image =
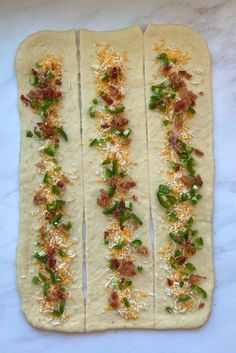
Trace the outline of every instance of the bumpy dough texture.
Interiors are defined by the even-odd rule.
[[[144,37],[145,73],[146,99],[148,131],[149,169],[152,217],[154,225],[155,249],[155,327],[158,329],[197,328],[204,324],[207,320],[211,312],[212,298],[214,287],[214,275],[212,245],[212,225],[213,203],[214,171],[213,144],[212,98],[211,87],[211,62],[208,48],[204,40],[195,32],[188,28],[177,25],[156,25],[150,24],[147,28]],[[188,72],[193,73],[194,69],[199,68],[203,68],[203,73],[197,77],[197,81],[201,81],[199,85],[190,87],[192,90],[198,92],[203,91],[204,95],[198,97],[196,109],[197,113],[189,123],[189,125],[193,133],[192,145],[204,151],[204,158],[198,158],[197,170],[204,182],[204,186],[201,191],[203,198],[196,207],[196,227],[202,235],[204,239],[204,248],[195,255],[192,261],[196,266],[200,273],[208,277],[204,283],[204,287],[208,294],[208,298],[204,309],[191,313],[171,315],[164,310],[167,305],[171,305],[171,301],[165,301],[165,289],[161,284],[161,264],[158,249],[165,246],[167,241],[166,229],[164,228],[166,221],[165,213],[163,209],[156,200],[156,190],[159,184],[163,181],[168,167],[167,162],[160,158],[160,153],[164,145],[164,130],[162,124],[162,120],[157,112],[153,111],[148,108],[148,104],[150,95],[150,88],[153,82],[153,74],[157,68],[153,65],[153,59],[155,56],[154,47],[160,37],[165,40],[165,47],[177,47],[182,51],[187,52],[191,58],[187,65],[188,67]]]
[[[91,69],[91,65],[96,64],[96,52],[93,44],[97,42],[109,43],[120,54],[127,50],[128,60],[127,82],[128,90],[124,103],[132,132],[130,149],[129,147],[130,158],[134,163],[131,170],[131,175],[137,182],[134,192],[138,199],[134,206],[136,212],[143,221],[143,225],[135,232],[147,247],[151,250],[149,223],[150,219],[149,202],[148,164],[147,155],[146,126],[144,95],[143,62],[143,33],[139,26],[111,32],[95,32],[84,30],[80,30],[81,77],[83,140],[84,170],[85,210],[87,236],[87,283],[88,291],[86,303],[86,331],[102,330],[122,328],[154,328],[154,315],[153,296],[151,295],[145,299],[149,306],[147,310],[140,313],[140,320],[126,320],[114,312],[106,309],[108,294],[104,286],[107,280],[108,261],[106,259],[106,248],[103,243],[103,233],[108,222],[107,216],[103,215],[100,207],[96,205],[98,191],[103,185],[96,183],[97,176],[95,171],[99,169],[101,161],[101,154],[94,148],[89,147],[89,143],[96,135],[96,122],[88,116],[87,110],[95,96],[95,90],[94,75]],[[153,293],[153,264],[151,251],[146,259],[145,270],[133,279],[135,287]]]
[[[35,165],[40,159],[36,141],[25,137],[25,130],[31,130],[38,120],[30,108],[25,106],[19,98],[18,104],[21,121],[21,155],[20,178],[20,236],[17,249],[17,275],[19,291],[22,299],[23,311],[28,321],[36,328],[69,332],[79,332],[84,331],[84,300],[82,290],[82,232],[83,210],[82,165],[78,89],[78,67],[76,37],[76,30],[66,32],[44,31],[36,33],[28,37],[20,46],[17,53],[15,64],[20,98],[21,93],[27,94],[31,87],[29,83],[29,73],[38,58],[46,54],[52,54],[62,58],[62,91],[66,93],[61,114],[64,121],[63,125],[68,137],[68,143],[61,142],[60,155],[61,159],[60,164],[67,175],[77,174],[79,178],[72,180],[73,184],[69,185],[65,194],[65,198],[75,197],[75,201],[69,203],[68,208],[73,224],[72,236],[74,240],[74,250],[77,254],[72,270],[75,281],[71,289],[73,300],[67,299],[66,310],[69,315],[69,319],[59,326],[52,326],[39,311],[40,307],[36,299],[37,295],[37,288],[32,283],[32,277],[33,259],[32,255],[35,249],[37,220],[31,215],[36,209],[32,202],[35,190],[39,187],[39,183],[42,177],[37,172]]]

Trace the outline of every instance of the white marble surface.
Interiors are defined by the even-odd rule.
[[[65,0],[48,1],[44,0],[0,0],[0,114],[1,118],[0,131],[0,161],[1,165],[0,186],[0,327],[0,351],[4,353],[39,353],[61,352],[65,353],[73,351],[82,353],[104,352],[143,353],[155,351],[165,353],[202,353],[206,352],[223,353],[236,353],[236,284],[235,269],[236,247],[236,197],[235,163],[236,147],[236,98],[235,94],[236,72],[236,29],[236,1],[218,0],[181,1],[167,0],[145,0],[141,1],[115,0]],[[160,332],[150,331],[133,331],[111,332],[95,334],[67,335],[38,331],[29,326],[21,312],[19,296],[16,286],[15,261],[16,244],[18,235],[18,179],[19,157],[19,121],[16,103],[17,90],[13,64],[17,46],[28,34],[45,28],[62,30],[83,27],[98,30],[106,30],[119,28],[137,23],[144,24],[151,21],[158,23],[179,23],[187,25],[200,32],[208,42],[213,59],[214,125],[216,168],[215,193],[214,242],[216,278],[216,288],[214,298],[213,312],[209,321],[202,329],[191,331]]]

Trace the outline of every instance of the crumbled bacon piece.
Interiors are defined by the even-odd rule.
[[[131,139],[129,138],[124,138],[126,139],[122,139],[120,142],[120,144],[124,146],[128,146],[131,142]]]
[[[39,88],[35,90],[31,90],[28,95],[29,98],[32,99],[45,99],[49,98],[50,99],[54,99],[59,97],[63,94],[59,91],[54,90],[50,87],[45,87],[47,88]]]
[[[126,118],[125,118],[123,114],[118,114],[112,119],[111,126],[114,128],[122,128],[130,121]]]
[[[42,133],[45,138],[50,138],[54,136],[55,134],[54,128],[47,124],[47,122],[43,123],[44,122],[40,122],[36,124],[38,125]]]
[[[38,74],[38,73],[33,67],[31,71],[32,73],[32,75],[37,76]]]
[[[56,261],[57,263],[55,256],[55,249],[49,249],[48,252],[48,267],[54,269],[56,265]]]
[[[42,162],[37,162],[39,163],[35,164],[36,167],[40,169],[40,171],[42,171],[46,169],[46,167],[44,163]]]
[[[117,79],[120,74],[121,74],[121,70],[120,67],[116,66],[113,66],[115,67],[109,68],[107,70],[107,74],[113,79]]]
[[[195,254],[196,252],[196,247],[190,242],[188,241],[184,243],[184,248],[186,257],[187,256],[191,256]]]
[[[190,106],[194,106],[196,104],[196,100],[197,96],[191,91],[188,91],[186,88],[186,86],[182,87],[181,86],[181,90],[180,88],[179,93],[181,100],[185,102],[185,106],[188,108]]]
[[[106,129],[110,128],[110,125],[106,123],[100,125],[102,129]]]
[[[174,125],[175,123],[175,126],[177,129],[178,130],[182,129],[183,125],[183,120],[181,119],[176,119]]]
[[[102,96],[101,96],[104,101],[109,105],[111,105],[113,103],[113,99],[111,98],[106,94],[102,94]]]
[[[204,304],[203,302],[199,304],[198,309],[201,309],[205,307],[205,302]]]
[[[27,98],[22,94],[21,94],[20,98],[25,105],[28,106],[30,104],[30,100]]]
[[[119,188],[121,191],[127,191],[131,188],[135,186],[137,184],[134,181],[130,180],[126,180],[121,182],[120,181]]]
[[[109,85],[109,88],[108,88],[111,95],[117,97],[115,98],[119,99],[123,96],[122,95],[120,91],[117,87],[113,85]]]
[[[100,189],[99,192],[100,192],[100,196],[97,200],[97,204],[102,207],[108,207],[110,205],[111,201],[111,200],[106,190],[104,189]]]
[[[117,269],[117,270],[121,275],[128,276],[132,276],[136,274],[135,267],[135,266],[131,260],[128,260],[122,259],[120,260],[119,261],[119,265]]]
[[[104,239],[107,239],[109,237],[110,233],[109,231],[104,231]]]
[[[49,211],[50,212],[46,212],[45,215],[45,219],[52,220],[55,216],[55,212]]]
[[[61,182],[63,182],[65,184],[69,184],[70,182],[69,178],[67,177],[63,174],[62,176],[61,174]]]
[[[175,114],[179,114],[183,113],[186,108],[186,104],[184,100],[181,99],[181,100],[175,102],[174,105],[174,112]]]
[[[169,278],[167,278],[167,284],[168,286],[172,286],[173,284],[173,280],[172,280]]]
[[[147,247],[143,245],[142,245],[138,247],[137,250],[138,253],[144,256],[148,256],[149,252]]]
[[[111,268],[116,270],[118,268],[120,263],[118,259],[111,259]]]
[[[62,83],[60,79],[56,79],[55,84],[57,85],[61,85]]]
[[[65,185],[64,184],[63,182],[59,180],[56,185],[60,188],[63,189]]]
[[[120,305],[119,299],[119,295],[117,291],[112,291],[110,296],[108,300],[108,302],[111,306],[113,309],[117,309]]]
[[[203,183],[203,181],[200,175],[196,175],[198,176],[194,179],[196,179],[196,184],[200,187],[202,187]]]
[[[119,178],[117,176],[113,176],[111,177],[110,177],[108,181],[108,185],[111,187],[117,187],[119,183]]]
[[[53,292],[48,292],[45,297],[46,301],[49,302],[53,302],[57,300],[64,300],[65,298],[65,293],[61,292],[63,291],[57,290]]]
[[[197,284],[201,283],[205,278],[206,280],[206,277],[200,275],[192,274],[191,274],[189,278],[189,282],[192,284]]]
[[[162,73],[165,75],[165,74],[169,74],[170,71],[172,67],[171,65],[164,65],[162,69]]]
[[[41,191],[37,191],[35,194],[33,201],[34,205],[41,205],[45,204],[47,200],[45,196],[46,195],[43,195]]]
[[[192,75],[188,73],[188,72],[184,70],[181,70],[177,73],[181,76],[184,77],[189,80],[190,79],[192,78]]]
[[[183,80],[178,76],[176,72],[172,72],[174,73],[171,73],[170,78],[171,82],[171,86],[175,88],[179,88],[185,86],[185,84]]]
[[[175,259],[178,264],[179,265],[183,265],[185,263],[186,259],[186,257],[182,256],[177,256],[179,257],[175,257],[177,258]]]
[[[196,179],[195,177],[191,177],[184,175],[179,179],[184,183],[184,184],[191,187],[195,184],[196,184]]]
[[[200,157],[204,155],[204,154],[201,150],[197,149],[194,149],[195,154]]]

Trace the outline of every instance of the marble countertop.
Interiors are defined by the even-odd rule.
[[[0,257],[0,351],[4,353],[40,353],[69,352],[73,351],[86,353],[101,352],[148,353],[154,350],[164,353],[201,353],[205,352],[224,353],[236,353],[236,294],[236,284],[235,269],[236,247],[235,225],[236,221],[236,183],[235,176],[236,136],[236,96],[235,92],[236,74],[236,32],[235,28],[236,0],[200,0],[196,1],[178,0],[145,0],[141,1],[113,0],[58,0],[54,1],[44,0],[0,0],[0,104],[1,108],[0,145],[0,161],[1,165],[0,184],[0,248],[2,249]],[[215,190],[214,239],[214,252],[216,276],[216,287],[212,314],[207,324],[201,329],[190,331],[168,331],[164,332],[150,331],[122,331],[93,334],[58,334],[35,330],[26,322],[21,311],[20,301],[16,285],[15,256],[18,233],[18,179],[19,157],[19,120],[16,102],[17,93],[14,69],[14,58],[18,44],[30,33],[43,29],[52,29],[63,30],[82,27],[97,30],[111,30],[139,23],[143,25],[148,22],[185,24],[198,31],[208,42],[213,60],[214,129],[216,167]]]

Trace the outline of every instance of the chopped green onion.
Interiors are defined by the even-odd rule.
[[[59,255],[62,257],[66,256],[66,253],[61,249],[59,249]]]
[[[60,317],[64,312],[65,302],[66,301],[62,300],[59,305],[58,309],[53,310],[52,315],[56,317]]]
[[[181,289],[184,285],[184,281],[180,281],[179,284],[179,285]]]
[[[47,291],[50,289],[50,285],[47,283],[45,283],[42,287],[43,294],[46,295]]]
[[[39,82],[39,77],[37,76],[31,76],[29,80],[29,82],[33,85],[37,85]]]
[[[41,262],[45,264],[47,263],[47,259],[48,259],[46,252],[43,250],[39,250],[34,253],[34,258]]]
[[[201,287],[194,285],[193,284],[191,288],[193,289],[194,293],[198,294],[198,295],[202,296],[203,299],[206,299],[207,298],[207,294],[205,290]]]
[[[40,115],[43,117],[47,116],[46,115],[46,113],[49,107],[52,105],[53,101],[54,100],[48,99],[45,104],[40,107]]]
[[[132,217],[134,221],[140,225],[144,224],[143,223],[142,221],[136,214],[132,213],[131,213],[131,217]]]
[[[158,188],[159,192],[166,194],[169,194],[170,193],[170,189],[167,185],[163,184],[160,184],[159,186],[159,190]]]
[[[175,95],[174,93],[170,95],[170,98],[173,99],[176,97],[176,93]]]
[[[159,109],[160,109],[161,112],[165,113],[166,111],[166,105],[161,105]]]
[[[109,158],[105,159],[102,163],[102,165],[105,165],[110,164],[111,160],[112,159]]]
[[[131,210],[132,210],[132,202],[128,200],[126,200],[125,203],[125,208]]]
[[[110,178],[113,174],[112,170],[108,169],[110,168],[105,168],[105,174],[106,178]]]
[[[128,137],[130,134],[132,130],[130,128],[126,128],[123,132],[123,136],[126,137]]]
[[[56,211],[65,205],[65,201],[63,200],[56,200],[51,203],[46,204],[46,207],[47,211],[52,212]]]
[[[46,270],[49,274],[50,276],[50,280],[51,284],[54,284],[55,282],[55,276],[52,270],[48,268],[46,268]]]
[[[169,221],[178,221],[179,218],[177,216],[175,212],[167,212],[167,217]]]
[[[110,187],[108,191],[108,194],[110,198],[114,196],[116,190],[116,186],[112,187]]]
[[[123,237],[120,237],[117,244],[115,244],[112,248],[112,249],[117,250],[118,250],[122,249],[125,245],[125,241]]]
[[[113,176],[117,176],[118,174],[118,160],[114,160],[113,162],[112,173]]]
[[[169,306],[168,307],[167,305],[166,310],[169,314],[173,313],[173,309]]]
[[[119,224],[121,227],[123,223],[131,218],[130,214],[124,214],[120,216],[119,220]]]
[[[185,294],[179,294],[178,297],[178,301],[181,302],[185,302],[189,300],[190,298],[190,296]]]
[[[125,297],[124,296],[123,301],[124,303],[127,308],[130,307],[130,304],[127,298]]]
[[[42,135],[40,131],[34,130],[34,134],[40,139],[41,139]]]
[[[181,256],[182,255],[180,250],[178,249],[176,250],[174,256],[175,254],[175,257]]]
[[[193,264],[189,262],[190,263],[186,263],[185,266],[185,270],[186,270],[191,273],[192,271],[193,273],[196,269],[196,268]]]
[[[90,106],[88,110],[90,117],[94,118],[96,115],[96,107],[94,106]]]
[[[197,248],[202,248],[204,244],[203,239],[202,237],[198,237],[200,238],[195,239],[194,243]]]
[[[170,195],[164,194],[158,191],[157,193],[157,197],[160,204],[165,208],[169,208],[175,204],[177,200],[176,199],[174,196]]]
[[[124,105],[122,104],[117,104],[116,106],[110,107],[107,108],[107,111],[112,114],[116,114],[124,111],[125,109]]]
[[[143,270],[143,269],[142,265],[138,265],[136,269],[137,269],[137,272],[142,272]]]
[[[48,184],[52,182],[52,179],[49,173],[50,172],[46,172],[44,176],[43,183]]]
[[[195,109],[190,106],[188,108],[188,112],[192,113],[192,114],[196,113]]]
[[[39,282],[40,281],[38,276],[34,276],[32,280],[33,283],[37,285]]]
[[[117,136],[121,135],[121,131],[119,129],[115,128],[112,129],[113,134]]]
[[[179,199],[181,201],[185,201],[189,199],[189,194],[184,192],[180,194]]]
[[[62,137],[65,141],[68,141],[68,139],[67,135],[63,129],[64,128],[55,127],[55,129],[56,133]]]
[[[120,174],[120,177],[125,177],[127,175],[126,171],[121,171],[123,172],[120,172],[119,176]]]
[[[105,208],[103,211],[103,214],[107,215],[113,213],[114,210],[118,208],[119,204],[118,202],[115,202],[113,206],[109,208]]]
[[[136,239],[132,241],[131,244],[133,247],[137,248],[141,246],[142,245],[142,241],[140,239]]]
[[[40,272],[38,274],[39,279],[43,282],[46,282],[47,281],[47,277]]]
[[[162,53],[156,58],[159,59],[162,63],[164,65],[169,65],[170,62],[169,61],[168,57],[166,53]]]
[[[55,74],[51,71],[48,71],[47,73],[47,77],[52,79],[55,78]]]
[[[53,184],[51,189],[52,193],[59,195],[60,193],[60,188],[58,186],[54,185]]]
[[[94,98],[92,102],[94,103],[92,104],[96,104],[94,105],[98,104],[98,99],[96,98]]]
[[[157,105],[155,101],[151,100],[149,103],[149,109],[154,110],[157,106]]]
[[[27,130],[26,133],[26,137],[30,138],[33,137],[33,133],[29,130]]]
[[[168,119],[164,119],[166,120],[163,120],[163,124],[165,127],[169,125],[170,121]]]
[[[55,144],[44,148],[44,153],[52,157],[56,156],[55,155],[56,149],[58,148],[58,144]]]
[[[35,67],[39,69],[43,66],[42,65],[38,63],[35,63]]]
[[[57,227],[59,226],[62,215],[62,213],[58,212],[60,213],[55,214],[57,215],[51,220],[53,221],[51,221],[54,226]]]
[[[102,81],[108,81],[109,80],[109,76],[107,72],[105,72],[102,78]]]
[[[169,235],[172,241],[173,241],[178,244],[182,244],[182,243],[179,237],[175,235],[175,234],[171,232],[170,234],[169,232]]]

